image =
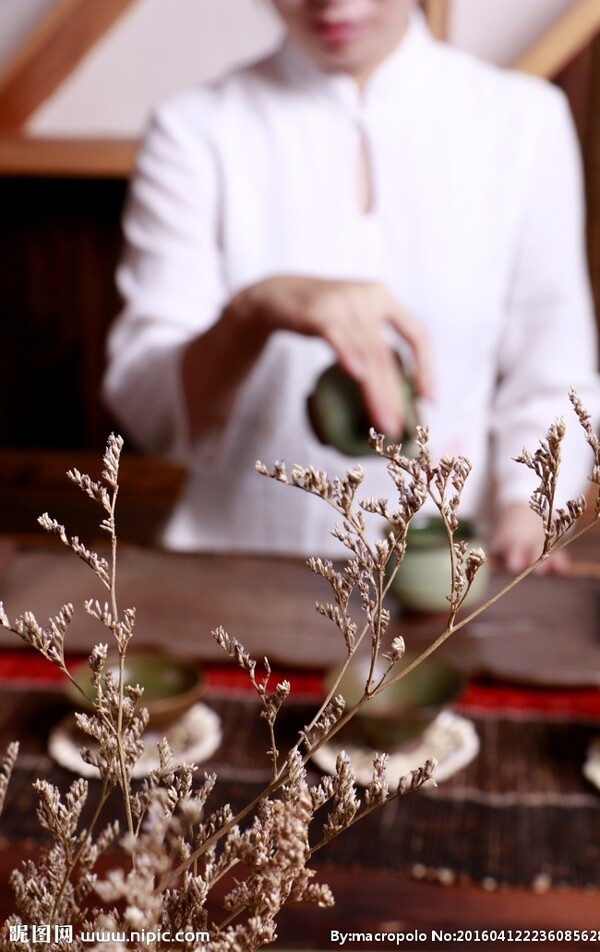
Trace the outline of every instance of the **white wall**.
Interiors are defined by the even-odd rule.
[[[33,116],[28,126],[31,133],[67,135],[137,135],[152,104],[173,90],[189,83],[209,79],[231,66],[264,53],[276,43],[281,31],[267,0],[138,0],[47,102]],[[577,0],[451,0],[450,41],[503,66],[511,64],[554,19]],[[53,0],[0,0],[0,63],[13,43]]]
[[[484,58],[503,66],[511,65],[551,23],[578,0],[450,0],[450,38],[454,45],[474,52]]]
[[[16,47],[26,35],[37,20],[53,2],[53,0],[0,0],[0,65],[4,63]]]
[[[259,56],[274,46],[280,35],[280,28],[267,0],[138,0],[94,48],[68,80],[33,116],[29,125],[31,131],[42,134],[95,134],[130,135],[140,132],[151,105],[167,94],[187,84],[212,78],[234,64]]]

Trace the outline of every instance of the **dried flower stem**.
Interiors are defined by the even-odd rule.
[[[5,754],[0,763],[0,813],[2,810],[7,790],[14,767],[18,756],[19,745],[16,741],[9,744]]]

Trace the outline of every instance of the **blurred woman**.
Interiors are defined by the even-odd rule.
[[[433,40],[413,0],[271,0],[286,29],[285,43],[273,55],[206,88],[188,89],[157,108],[142,147],[125,217],[126,248],[117,279],[125,304],[110,337],[105,393],[111,408],[142,447],[185,464],[190,477],[164,532],[162,543],[176,549],[340,555],[339,544],[328,534],[332,514],[302,493],[291,492],[255,475],[254,460],[311,463],[331,474],[344,472],[350,461],[316,439],[306,415],[306,401],[320,372],[335,360],[358,381],[372,425],[394,438],[402,426],[394,352],[401,350],[419,396],[419,415],[430,427],[433,455],[462,453],[474,464],[463,498],[463,515],[486,520],[493,552],[511,569],[518,570],[541,552],[540,520],[528,509],[532,474],[512,461],[525,445],[533,450],[551,422],[566,409],[568,386],[574,386],[591,409],[597,408],[596,342],[584,251],[582,183],[575,137],[566,101],[558,90],[542,81],[500,70]],[[578,435],[565,451],[564,496],[578,494],[585,487],[587,449]],[[390,495],[389,479],[379,458],[364,457],[365,495]]]

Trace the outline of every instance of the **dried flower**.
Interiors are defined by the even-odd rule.
[[[384,603],[393,575],[406,550],[408,526],[428,498],[436,505],[448,533],[452,581],[446,626],[424,656],[469,619],[456,618],[486,554],[455,540],[460,499],[471,466],[461,456],[432,463],[426,428],[418,428],[416,457],[409,458],[373,430],[370,444],[387,466],[396,499],[357,499],[364,474],[357,466],[338,479],[312,468],[294,467],[289,475],[280,461],[270,471],[259,462],[258,472],[320,498],[333,508],[339,521],[332,531],[349,553],[343,567],[314,557],[307,566],[329,586],[330,596],[315,608],[340,631],[346,652],[341,673],[353,663],[360,644],[368,648],[369,667],[362,699],[349,710],[338,690],[339,677],[291,749],[280,752],[276,740],[277,717],[291,690],[285,679],[270,687],[272,672],[267,658],[258,665],[241,643],[219,627],[213,634],[221,649],[245,671],[257,695],[268,734],[272,777],[262,794],[235,814],[228,803],[208,808],[217,788],[214,774],[198,780],[194,765],[177,763],[165,739],[158,744],[159,765],[134,792],[131,786],[132,771],[143,749],[148,714],[142,707],[142,687],[124,685],[124,663],[135,625],[134,609],[119,610],[116,597],[116,503],[122,439],[111,434],[104,456],[101,482],[72,469],[68,477],[103,510],[101,528],[109,534],[110,558],[97,555],[45,513],[39,523],[84,561],[108,589],[108,602],[86,601],[85,608],[115,643],[120,663],[117,676],[107,669],[108,645],[100,642],[90,653],[89,663],[97,696],[93,713],[76,715],[79,728],[95,742],[94,750],[82,750],[82,757],[97,768],[102,787],[91,823],[81,826],[82,811],[89,795],[88,782],[78,778],[64,795],[42,778],[36,783],[39,822],[51,834],[52,844],[11,876],[16,909],[0,929],[0,952],[11,950],[10,932],[32,924],[69,922],[88,935],[104,931],[124,938],[96,941],[93,950],[125,950],[129,930],[201,932],[210,938],[201,946],[213,952],[250,952],[275,940],[277,915],[287,902],[309,902],[325,907],[334,901],[328,885],[315,882],[309,863],[315,852],[375,809],[434,780],[436,764],[429,760],[391,786],[387,774],[388,756],[377,754],[363,800],[359,798],[351,762],[345,752],[338,755],[335,773],[308,787],[305,763],[348,722],[357,710],[415,666],[397,668],[406,648],[401,635],[386,644],[390,615]],[[544,558],[561,545],[585,507],[582,499],[571,500],[560,510],[554,504],[565,424],[558,420],[533,454],[525,450],[518,459],[539,477],[531,504],[545,524]],[[28,612],[11,623],[0,602],[0,624],[31,645],[68,676],[64,660],[64,639],[74,611],[68,604],[44,627]],[[580,399],[573,392],[570,399],[595,459],[590,479],[598,487],[594,522],[600,521],[600,443]],[[206,905],[213,886],[229,873],[236,877],[219,918],[210,922]],[[131,856],[131,867],[110,869],[101,877],[95,870],[99,859],[115,841]],[[104,805],[114,789],[121,790],[127,825],[100,822]],[[0,765],[0,810],[17,754],[17,745],[10,745]],[[51,950],[81,952],[90,942],[58,940]],[[373,540],[367,530],[367,516],[382,520],[384,537]],[[182,948],[190,952],[199,945],[185,939]]]

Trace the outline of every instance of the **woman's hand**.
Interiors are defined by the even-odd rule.
[[[518,574],[529,566],[541,555],[544,541],[544,532],[541,518],[525,503],[515,503],[505,508],[500,512],[491,541],[490,554],[498,563],[500,567],[513,574]],[[566,552],[562,550],[540,564],[536,570],[536,574],[562,574],[566,572],[569,564],[569,558]]]
[[[392,326],[409,345],[414,359],[414,383],[418,393],[429,398],[432,394],[431,370],[428,345],[424,330],[392,297],[383,285],[372,282],[332,280],[299,276],[276,276],[259,282],[236,295],[227,309],[237,322],[250,321],[263,337],[275,330],[288,330],[302,335],[320,337],[331,345],[342,368],[359,383],[368,414],[374,426],[393,439],[402,431],[402,410],[397,383],[397,364],[395,355],[384,333],[385,325]]]

